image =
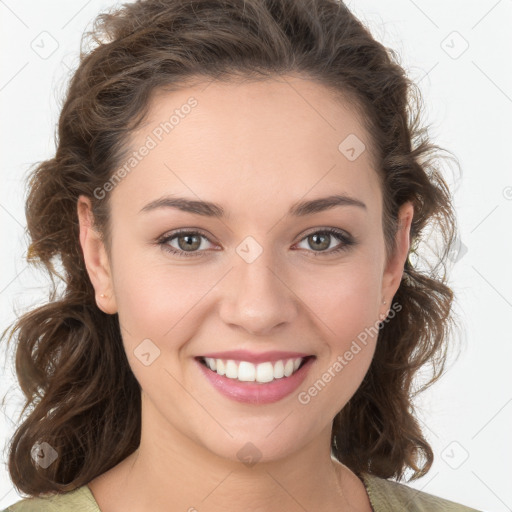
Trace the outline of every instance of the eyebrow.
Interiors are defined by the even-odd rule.
[[[139,213],[152,211],[161,208],[174,208],[183,211],[208,217],[221,218],[225,218],[225,210],[218,204],[206,201],[194,200],[181,197],[165,196],[146,204]],[[325,211],[340,206],[355,206],[367,210],[366,204],[360,200],[344,194],[339,194],[326,197],[294,203],[287,214],[296,217],[301,217]]]

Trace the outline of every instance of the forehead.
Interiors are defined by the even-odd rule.
[[[113,192],[111,202],[129,204],[138,211],[148,202],[165,193],[211,200],[232,206],[238,213],[261,205],[263,198],[267,204],[291,203],[306,196],[317,196],[340,192],[357,196],[366,202],[376,203],[380,190],[370,151],[371,142],[360,117],[349,101],[341,99],[321,84],[302,78],[287,76],[257,81],[202,82],[174,91],[159,90],[153,94],[145,120],[130,137],[128,153],[121,165],[126,164],[131,155],[133,165],[124,167],[129,170]]]

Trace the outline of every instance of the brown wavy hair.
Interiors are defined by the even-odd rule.
[[[79,242],[77,199],[82,193],[91,199],[96,227],[109,245],[109,200],[96,198],[94,190],[106,183],[122,160],[130,134],[146,116],[152,93],[162,89],[180,89],[195,80],[267,79],[294,73],[323,85],[357,109],[369,134],[383,193],[383,226],[388,254],[392,251],[399,207],[406,201],[413,201],[415,210],[410,234],[411,246],[401,283],[393,301],[402,307],[393,319],[381,324],[374,358],[359,389],[332,422],[332,454],[357,474],[368,473],[384,478],[404,479],[406,470],[413,470],[412,479],[425,475],[433,463],[433,452],[417,420],[412,398],[431,384],[445,371],[448,338],[453,322],[453,294],[446,281],[446,267],[457,231],[450,192],[439,166],[441,148],[433,144],[419,118],[423,105],[418,86],[408,78],[395,53],[375,40],[367,28],[339,0],[140,0],[100,14],[82,38],[79,65],[70,80],[59,119],[55,156],[31,168],[26,201],[27,230],[31,241],[26,260],[42,266],[52,279],[49,301],[20,316],[2,335],[16,341],[15,365],[19,384],[26,398],[20,417],[25,414],[9,443],[8,469],[15,488],[31,496],[75,490],[116,465],[138,448],[141,430],[141,389],[130,368],[123,347],[118,316],[105,314],[97,306]],[[32,463],[31,447],[45,441],[58,452],[58,457],[46,470]],[[436,256],[428,266],[410,258],[421,256],[420,246],[427,230],[433,228],[438,235]],[[429,379],[416,389],[418,370],[426,366],[432,369]]]

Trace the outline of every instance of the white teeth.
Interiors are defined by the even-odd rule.
[[[208,358],[204,358],[206,365],[213,371],[220,375],[224,375],[228,378],[246,382],[255,382],[265,383],[285,377],[288,377],[297,371],[303,360],[301,357],[293,359],[279,360],[273,363],[269,362],[260,363],[256,365],[250,362],[244,361],[237,362],[233,360],[224,361],[220,359]]]
[[[256,382],[271,382],[274,378],[273,365],[269,362],[265,362],[257,365],[256,370]]]
[[[225,366],[223,361],[221,360],[213,360],[216,361],[216,369],[215,371],[221,376],[225,374]],[[212,366],[211,369],[213,370]]]
[[[207,364],[211,369],[215,371],[217,368],[217,366],[216,359],[210,358],[205,358],[205,360]]]
[[[244,361],[240,361],[238,368],[238,374],[233,378],[238,378],[238,380],[245,381],[256,381],[256,369],[254,364]]]
[[[293,372],[294,364],[294,360],[288,360],[285,365],[284,368],[284,373],[285,377],[286,377],[290,376]]]
[[[236,363],[232,360],[228,360],[225,367],[225,376],[232,379],[237,378],[238,374],[238,368]]]
[[[282,360],[278,360],[274,365],[274,378],[276,378],[276,379],[284,377],[284,364]]]

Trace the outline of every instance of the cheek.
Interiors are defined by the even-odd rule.
[[[380,299],[380,278],[377,265],[360,257],[357,262],[353,261],[345,266],[341,265],[316,273],[314,279],[301,277],[297,293],[308,307],[317,315],[324,325],[329,339],[345,340],[354,337],[365,327],[373,325],[378,318]]]
[[[119,320],[121,328],[123,343],[128,362],[137,380],[145,391],[151,396],[162,394],[162,383],[166,388],[166,393],[169,403],[180,394],[181,389],[169,375],[173,376],[180,382],[183,378],[180,356],[181,347],[188,347],[187,341],[195,336],[201,322],[198,316],[200,300],[216,282],[211,275],[205,277],[204,281],[191,271],[169,266],[142,264],[135,260],[126,259],[117,269],[115,284]]]
[[[346,404],[359,387],[371,363],[379,331],[379,321],[380,285],[378,267],[374,262],[361,258],[358,263],[349,265],[345,268],[332,269],[332,275],[323,274],[316,276],[315,280],[303,286],[300,296],[308,297],[307,304],[317,318],[316,324],[321,329],[320,338],[324,345],[321,350],[329,353],[320,360],[312,380],[312,387],[302,390],[302,394],[298,397],[301,404],[312,404],[325,421],[324,413],[331,418]]]
[[[137,262],[126,262],[115,277],[115,287],[120,319],[125,320],[127,329],[130,326],[141,335],[147,336],[152,334],[160,338],[167,333],[199,302],[201,298],[216,282],[211,275],[205,274],[205,279],[200,278],[197,272],[186,269],[162,265],[158,266],[146,265],[137,266]]]
[[[160,364],[174,351],[178,349],[199,330],[201,322],[199,316],[204,314],[207,295],[217,286],[225,270],[217,271],[210,266],[171,263],[159,261],[155,263],[152,258],[145,258],[144,254],[120,258],[115,265],[114,282],[120,324],[122,329],[124,343],[129,357],[143,340],[150,339],[160,350],[163,357],[158,360]],[[166,364],[174,364],[167,359]]]

